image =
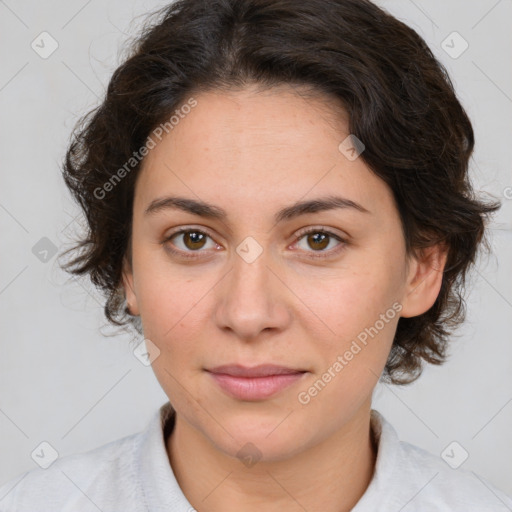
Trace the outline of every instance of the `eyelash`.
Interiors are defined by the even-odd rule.
[[[321,233],[329,236],[340,242],[340,244],[337,248],[326,251],[320,251],[315,254],[314,252],[306,257],[313,259],[323,259],[331,257],[338,254],[348,243],[347,241],[336,234],[323,228],[307,228],[298,232],[295,244],[307,235],[314,233],[315,234]],[[172,233],[162,241],[162,245],[168,242],[179,234],[193,232],[205,235],[212,239],[214,238],[207,232],[200,229],[192,228],[182,228]],[[167,246],[167,250],[172,254],[181,257],[189,259],[196,259],[200,257],[197,253],[204,252],[200,250],[196,251],[187,251],[177,250]]]

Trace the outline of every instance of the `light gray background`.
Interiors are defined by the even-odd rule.
[[[0,367],[0,484],[34,466],[30,454],[43,439],[53,445],[61,456],[88,450],[144,428],[151,415],[167,398],[150,369],[136,359],[127,345],[132,336],[103,337],[113,331],[105,327],[100,297],[86,281],[73,280],[59,268],[55,256],[44,264],[31,251],[40,238],[47,237],[61,250],[68,245],[80,222],[79,209],[73,204],[60,177],[59,166],[72,129],[79,116],[98,103],[128,41],[145,17],[136,17],[166,3],[146,0],[41,0],[0,0],[0,173],[0,224],[1,242],[0,286],[1,344]],[[494,255],[480,262],[472,280],[468,303],[468,321],[453,340],[450,359],[444,366],[427,368],[419,382],[404,388],[378,385],[374,404],[396,428],[401,438],[439,455],[454,439],[470,453],[463,467],[474,471],[512,494],[512,198],[511,141],[512,108],[511,35],[512,4],[511,0],[468,2],[464,0],[382,0],[378,3],[419,32],[447,67],[460,98],[473,121],[477,142],[471,170],[476,187],[503,199],[503,206],[490,231]],[[455,30],[469,43],[469,48],[455,60],[442,49],[443,41]],[[42,31],[48,31],[60,46],[45,60],[30,47]]]

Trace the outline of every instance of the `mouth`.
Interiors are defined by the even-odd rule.
[[[242,400],[253,401],[263,400],[274,395],[303,378],[308,372],[304,370],[269,364],[265,364],[252,367],[247,367],[239,365],[224,365],[206,370],[219,387],[227,394],[232,397]]]

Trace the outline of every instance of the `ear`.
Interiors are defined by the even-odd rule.
[[[429,310],[435,302],[439,294],[442,285],[443,273],[448,253],[448,249],[446,245],[442,244],[438,244],[422,249],[418,250],[415,256],[411,257],[408,267],[408,274],[405,292],[402,302],[403,307],[400,313],[401,317],[412,317],[420,315]]]
[[[137,299],[134,289],[133,271],[130,263],[127,256],[123,257],[122,277],[122,281],[126,299],[129,310],[132,315],[136,316],[140,315]]]

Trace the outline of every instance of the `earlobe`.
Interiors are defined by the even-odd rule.
[[[129,312],[132,316],[139,316],[139,310],[136,295],[134,291],[133,280],[133,272],[131,266],[128,261],[126,256],[123,261],[122,282],[126,299],[127,304],[127,308]]]
[[[403,308],[400,315],[403,317],[412,317],[420,315],[429,310],[435,302],[440,292],[442,283],[444,270],[448,253],[447,247],[441,243],[424,249],[419,250],[418,255],[412,261],[409,270],[409,274],[402,303]]]

